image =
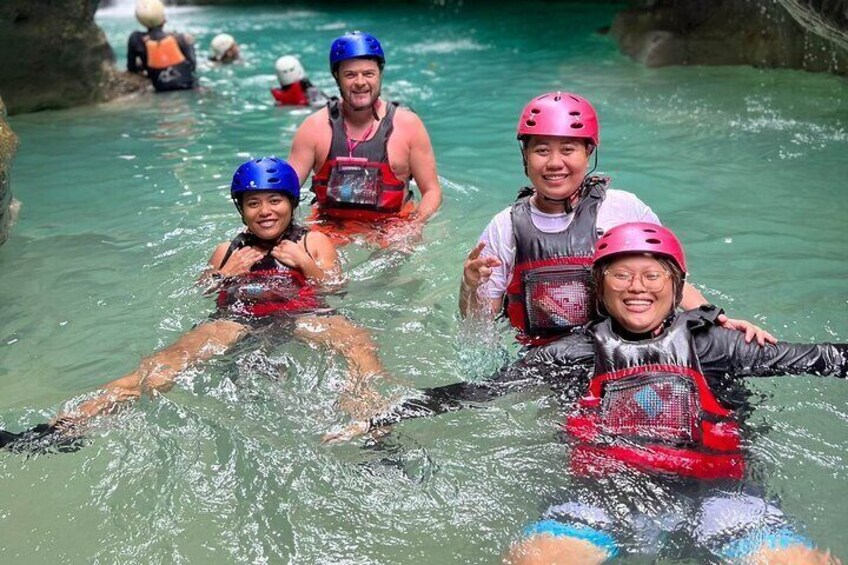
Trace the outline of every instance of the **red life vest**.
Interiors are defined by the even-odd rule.
[[[299,81],[285,87],[277,88],[272,88],[271,92],[277,103],[281,105],[308,106],[310,101],[306,91],[301,81]]]
[[[320,214],[333,218],[369,220],[383,219],[398,215],[412,195],[408,185],[396,177],[389,164],[387,145],[393,129],[393,118],[398,105],[395,101],[388,104],[386,113],[373,137],[360,143],[351,152],[348,147],[348,140],[338,99],[332,99],[327,105],[332,135],[331,147],[320,171],[312,177],[312,186]]]
[[[531,219],[530,196],[519,199],[512,207],[511,217],[515,248],[514,266],[508,282],[505,298],[505,312],[513,326],[519,330],[518,341],[539,346],[567,333],[575,327],[584,325],[591,319],[594,305],[590,287],[592,257],[598,236],[596,222],[598,210],[605,197],[610,180],[605,177],[590,177],[582,184],[580,200],[574,210],[572,221],[565,230],[555,233],[546,233],[535,227]]]
[[[239,276],[231,277],[219,292],[216,303],[219,309],[224,309],[236,315],[259,317],[280,313],[290,314],[313,311],[322,307],[322,303],[301,271],[281,264],[269,254],[254,265],[249,272]],[[251,244],[252,234],[244,233],[234,238],[222,263],[222,268],[234,250]],[[293,230],[292,235],[286,238],[294,241],[302,236],[303,230]]]
[[[611,473],[626,466],[649,472],[704,479],[742,479],[746,463],[741,450],[740,429],[731,411],[718,402],[700,368],[691,333],[688,328],[689,316],[685,312],[658,338],[637,342],[626,341],[613,333],[608,319],[594,327],[596,366],[587,394],[580,400],[578,409],[567,418],[564,429],[578,441],[571,454],[572,471],[581,476]]]

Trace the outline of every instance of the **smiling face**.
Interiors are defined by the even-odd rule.
[[[527,173],[538,195],[556,200],[573,199],[572,206],[579,197],[579,190],[588,168],[590,152],[585,140],[578,138],[551,136],[534,136],[529,137],[524,153],[527,166]],[[542,198],[535,197],[534,204],[543,212],[555,213],[562,211],[562,204],[552,203]]]
[[[279,192],[249,192],[243,198],[241,203],[242,215],[243,220],[249,231],[262,240],[275,241],[280,237],[291,222],[293,209],[289,198]]]
[[[634,254],[615,257],[603,269],[603,278],[599,288],[599,298],[610,315],[626,330],[633,333],[649,333],[659,328],[675,306],[675,285],[672,275],[664,264],[650,255]]]
[[[381,83],[381,72],[377,61],[370,59],[349,59],[340,63],[337,72],[337,79],[342,98],[353,110],[363,110],[371,108],[376,102],[380,95]]]

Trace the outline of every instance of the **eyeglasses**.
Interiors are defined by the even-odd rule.
[[[604,275],[610,287],[616,291],[623,291],[629,289],[637,277],[646,291],[653,292],[660,292],[665,286],[667,281],[670,277],[670,272],[662,270],[654,270],[644,271],[639,274],[624,270],[605,270]]]

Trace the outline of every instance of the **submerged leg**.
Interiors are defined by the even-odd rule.
[[[183,371],[196,363],[223,353],[246,334],[247,327],[234,322],[223,320],[216,320],[198,326],[182,336],[173,344],[143,359],[138,368],[130,373],[103,386],[101,394],[85,402],[70,414],[59,415],[58,420],[67,419],[78,422],[112,411],[121,404],[138,398],[144,393],[166,392],[172,387],[177,376]]]
[[[823,551],[800,544],[796,544],[785,547],[770,547],[766,545],[763,546],[747,560],[742,562],[753,565],[840,565],[841,561],[829,554],[831,552]]]
[[[384,401],[371,386],[373,379],[385,371],[377,355],[377,348],[368,331],[353,324],[342,316],[335,315],[323,317],[311,316],[299,318],[295,331],[295,336],[304,341],[326,347],[342,355],[347,361],[349,368],[349,375],[340,403],[341,408],[354,419],[365,419],[374,414]]]
[[[573,537],[545,534],[537,534],[523,540],[512,546],[502,562],[508,565],[584,565],[601,564],[610,557],[608,551],[589,541]]]

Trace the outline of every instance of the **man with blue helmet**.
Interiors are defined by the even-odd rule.
[[[293,213],[300,200],[300,183],[294,168],[275,156],[246,161],[235,172],[231,186],[231,196],[246,229],[232,240],[217,246],[200,281],[209,293],[217,295],[217,310],[209,320],[196,326],[171,345],[144,359],[134,371],[102,387],[102,392],[69,413],[61,415],[52,425],[41,424],[22,434],[14,434],[0,430],[0,446],[19,451],[42,449],[48,444],[68,447],[67,429],[147,393],[164,392],[172,387],[177,376],[190,366],[224,352],[253,330],[273,325],[275,334],[282,327],[291,327],[296,338],[333,349],[347,359],[349,367],[349,379],[340,405],[345,411],[358,416],[365,407],[360,397],[367,388],[368,380],[384,372],[369,333],[329,310],[319,293],[321,287],[341,278],[336,249],[326,235],[303,228],[294,222]]]
[[[380,97],[385,56],[378,40],[370,34],[354,31],[337,38],[330,49],[330,68],[340,90],[341,99],[335,98],[303,122],[293,140],[289,160],[303,182],[313,172],[312,188],[316,195],[315,225],[336,241],[347,242],[350,234],[379,232],[389,224],[390,230],[418,233],[423,222],[438,210],[442,198],[432,146],[424,125],[415,113],[395,102],[386,102]],[[421,199],[416,207],[408,184],[413,178],[421,193]],[[388,238],[377,236],[377,240],[384,244]]]

